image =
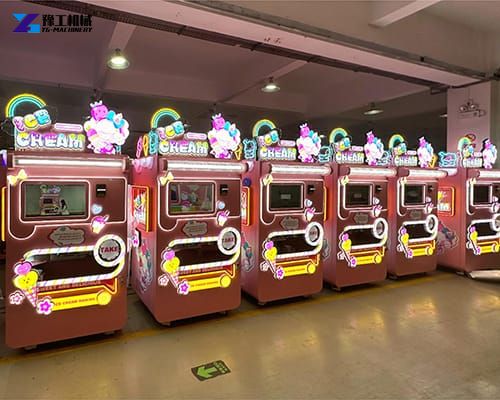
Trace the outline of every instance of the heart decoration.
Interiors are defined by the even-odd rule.
[[[103,209],[102,205],[97,204],[93,204],[91,208],[92,214],[97,215],[95,214],[100,214],[103,210]]]

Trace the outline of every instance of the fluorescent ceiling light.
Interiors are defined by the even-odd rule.
[[[120,49],[116,49],[113,53],[109,59],[107,63],[108,67],[115,70],[122,70],[128,68],[130,64],[126,57],[125,57]]]
[[[276,92],[280,90],[280,87],[274,82],[272,76],[265,85],[260,89],[264,92],[268,93],[272,93]]]
[[[370,108],[363,113],[364,115],[371,116],[379,114],[384,112],[384,110],[380,108],[375,107],[375,103],[371,103]]]
[[[443,113],[438,116],[441,118],[447,118],[447,112]]]

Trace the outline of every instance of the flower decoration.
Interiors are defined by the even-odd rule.
[[[189,292],[190,286],[187,280],[183,280],[178,286],[177,290],[178,294],[185,295],[187,295]]]
[[[274,275],[276,279],[281,280],[284,278],[285,273],[283,268],[282,267],[278,267],[276,270]]]
[[[163,274],[158,277],[158,282],[159,286],[166,287],[168,284],[169,283],[169,279],[167,275],[165,274]]]
[[[40,314],[44,315],[48,315],[52,312],[53,306],[54,305],[50,297],[44,297],[42,300],[37,303],[37,313]]]
[[[25,296],[23,292],[19,290],[17,290],[15,291],[9,295],[9,303],[12,305],[21,305],[25,298]]]

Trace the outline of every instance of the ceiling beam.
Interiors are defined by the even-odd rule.
[[[97,61],[95,80],[95,88],[100,90],[104,89],[109,71],[107,64],[107,59],[113,50],[118,49],[124,51],[137,26],[134,25],[117,22],[115,26],[109,42],[102,49],[100,56]]]
[[[371,2],[372,19],[370,25],[382,28],[388,26],[422,10],[437,3],[442,0],[414,0],[410,1],[375,1]]]

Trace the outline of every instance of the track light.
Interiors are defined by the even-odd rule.
[[[113,53],[109,59],[107,63],[108,67],[115,70],[122,70],[128,68],[130,64],[129,62],[120,49],[115,49]]]

